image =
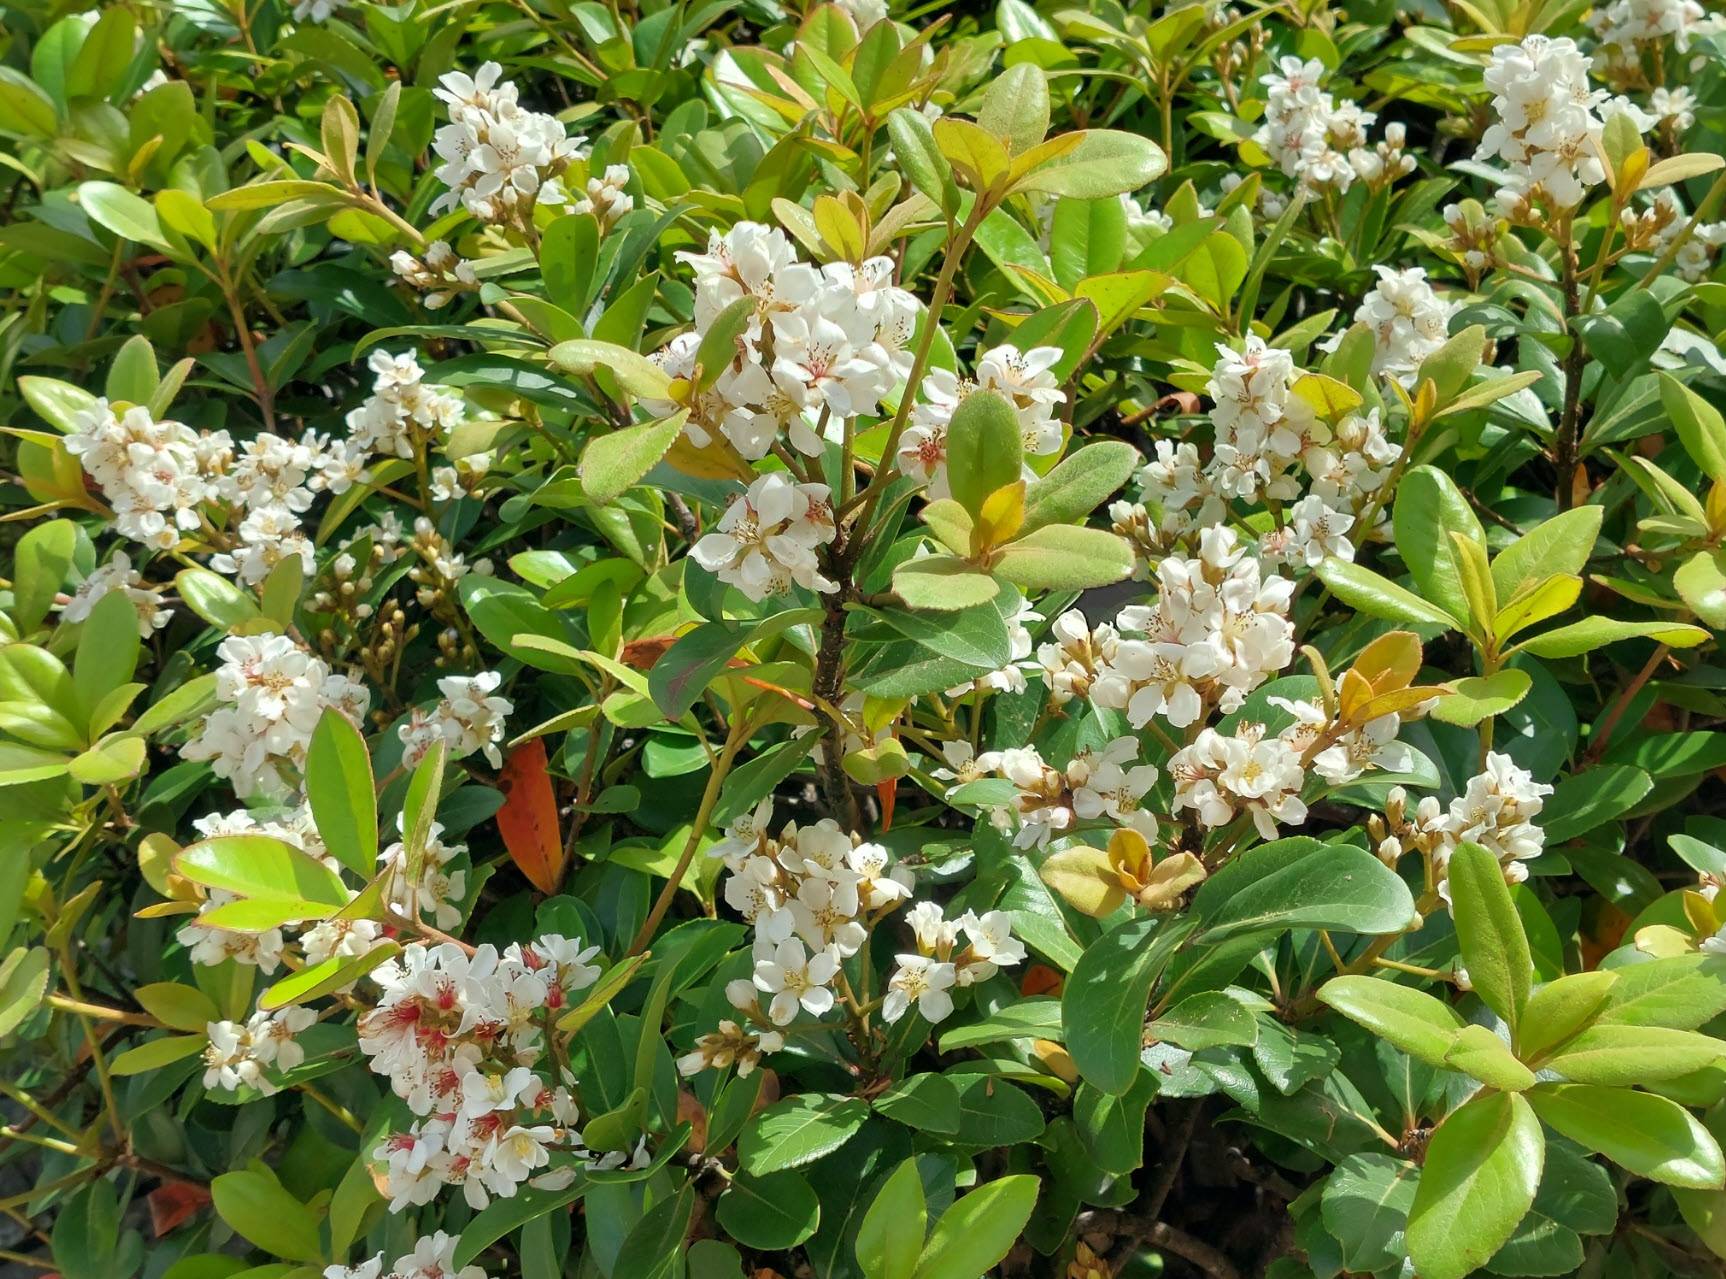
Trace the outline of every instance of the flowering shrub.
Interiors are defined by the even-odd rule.
[[[1725,821],[1726,407],[1722,23],[1693,0],[1427,5],[908,5],[219,0],[92,10],[10,0],[0,41],[0,404],[7,475],[0,687],[0,1262],[77,1279],[977,1279],[998,1276],[1707,1276],[1726,1258]]]

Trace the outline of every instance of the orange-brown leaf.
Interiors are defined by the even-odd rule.
[[[534,738],[515,750],[507,759],[499,779],[505,798],[495,817],[502,839],[513,861],[536,888],[548,895],[556,892],[562,874],[564,858],[556,801],[547,765],[544,739]]]

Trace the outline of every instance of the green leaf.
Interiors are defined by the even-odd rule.
[[[71,568],[76,542],[77,526],[68,519],[56,519],[30,527],[16,542],[13,560],[13,615],[20,635],[28,635],[44,621]]]
[[[1673,583],[1680,597],[1698,619],[1715,629],[1726,629],[1726,551],[1698,551],[1687,559],[1674,573]]]
[[[1715,481],[1726,481],[1726,420],[1713,405],[1670,374],[1659,373],[1660,398],[1667,417],[1672,423],[1685,450],[1708,477]]]
[[[844,1146],[868,1118],[870,1105],[861,1099],[806,1092],[780,1101],[759,1113],[743,1131],[737,1144],[740,1169],[757,1176],[802,1166]]]
[[[1324,928],[1372,935],[1399,931],[1414,922],[1414,901],[1404,881],[1369,852],[1351,845],[1330,845],[1308,837],[1293,837],[1264,844],[1230,860],[1200,886],[1192,902],[1192,916],[1202,928],[1201,940],[1213,945],[1236,936],[1295,928]]]
[[[985,91],[977,116],[979,126],[1004,141],[1010,154],[1019,154],[1040,143],[1048,131],[1050,120],[1050,99],[1047,77],[1040,67],[1030,62],[1023,62],[1008,68],[993,80]]]
[[[891,112],[886,123],[896,159],[913,186],[950,217],[959,209],[960,194],[949,163],[934,139],[929,121],[919,111],[902,107]]]
[[[1478,1096],[1451,1113],[1432,1135],[1410,1213],[1405,1243],[1422,1279],[1461,1279],[1486,1263],[1514,1232],[1532,1204],[1540,1182],[1545,1146],[1538,1119],[1522,1095],[1500,1093]]]
[[[957,659],[985,671],[995,671],[1009,665],[1012,659],[1011,636],[1006,618],[990,603],[932,616],[898,609],[868,610],[868,614],[889,626],[896,632],[934,652]]]
[[[957,1145],[979,1148],[1010,1146],[1034,1141],[1043,1134],[1046,1124],[1041,1109],[1024,1090],[993,1075],[961,1076],[957,1134],[953,1139]]]
[[[196,883],[250,898],[281,901],[305,901],[341,908],[350,898],[338,874],[297,847],[265,835],[245,834],[208,839],[185,848],[174,860],[177,872]]]
[[[947,1133],[957,1132],[959,1125],[960,1091],[947,1076],[932,1072],[912,1075],[902,1080],[875,1099],[875,1110],[914,1130]]]
[[[679,636],[648,672],[648,688],[655,705],[671,720],[680,720],[699,699],[708,686],[721,674],[749,636],[747,629],[728,621],[715,621],[702,624]]]
[[[1605,508],[1595,505],[1585,505],[1560,514],[1542,523],[1507,546],[1491,562],[1491,572],[1499,599],[1507,603],[1553,575],[1582,575],[1600,531]]]
[[[657,364],[629,348],[615,343],[583,338],[562,342],[551,348],[549,356],[552,363],[563,370],[581,375],[588,375],[602,369],[609,373],[624,390],[639,398],[661,400],[669,397],[671,380]]]
[[[916,1279],[977,1279],[1001,1261],[1022,1233],[1038,1198],[1039,1182],[1036,1176],[1021,1174],[1000,1178],[982,1185],[953,1204],[941,1217],[926,1242],[914,1274]]]
[[[1469,504],[1450,477],[1434,467],[1422,465],[1407,472],[1399,484],[1394,501],[1393,520],[1396,544],[1421,595],[1440,607],[1459,624],[1466,625],[1471,613],[1462,575],[1461,553],[1449,535],[1454,532],[1484,548],[1485,535]]]
[[[1541,1064],[1576,1083],[1628,1086],[1676,1078],[1719,1063],[1726,1055],[1726,1044],[1700,1033],[1659,1027],[1596,1023],[1570,1039]]]
[[[1138,190],[1166,172],[1169,162],[1161,149],[1146,136],[1102,128],[1058,135],[1015,158],[1013,191],[1093,199],[1113,197]]]
[[[1126,211],[1118,199],[1082,200],[1068,198],[1057,201],[1051,222],[1049,256],[1056,280],[1069,290],[1085,278],[1110,272],[1119,266],[1126,248],[1127,236]]]
[[[1516,645],[1510,652],[1525,651],[1540,658],[1551,659],[1575,657],[1625,639],[1649,638],[1676,648],[1694,647],[1707,641],[1710,635],[1705,629],[1688,624],[1652,621],[1646,622],[1620,621],[1594,616],[1535,636]]]
[[[58,129],[58,113],[53,100],[26,75],[12,67],[0,67],[0,133],[21,137],[52,138]]]
[[[1452,1043],[1464,1024],[1460,1015],[1446,1003],[1419,990],[1377,977],[1348,975],[1331,978],[1318,992],[1318,999],[1411,1056],[1435,1066],[1443,1066]]]
[[[1340,601],[1371,616],[1398,622],[1435,624],[1451,630],[1459,625],[1458,620],[1413,592],[1359,565],[1332,557],[1317,566],[1315,573]]]
[[[1531,1060],[1573,1034],[1591,1021],[1604,1005],[1618,975],[1613,971],[1601,970],[1573,974],[1561,977],[1543,986],[1533,993],[1524,1009],[1518,1044],[1519,1056]]]
[[[1162,921],[1138,918],[1117,925],[1085,950],[1066,983],[1062,997],[1062,1017],[1067,1030],[1066,1045],[1085,1081],[1107,1093],[1121,1095],[1131,1086],[1138,1072],[1146,1009],[1152,987],[1193,925],[1186,921]]]
[[[1677,1029],[1696,1029],[1726,1011],[1726,957],[1692,953],[1627,965],[1615,970],[1617,979],[1609,990],[1598,1020],[1603,1024],[1667,1027]]]
[[[996,490],[1020,479],[1024,435],[1016,413],[1004,398],[993,391],[979,390],[967,395],[953,412],[947,435],[948,449],[947,467],[951,494],[974,518],[981,512],[985,499]]]
[[[1576,1084],[1542,1084],[1527,1095],[1540,1119],[1567,1138],[1606,1157],[1635,1174],[1670,1185],[1701,1189],[1720,1189],[1726,1178],[1726,1160],[1711,1133],[1683,1107],[1665,1098],[1629,1089]]]
[[[1502,1040],[1485,1027],[1477,1025],[1467,1025],[1458,1032],[1445,1058],[1445,1065],[1469,1075],[1492,1087],[1511,1092],[1520,1092],[1535,1084],[1535,1075],[1516,1058]]]
[[[202,1053],[209,1044],[201,1026],[198,1035],[174,1035],[159,1037],[139,1044],[115,1056],[109,1065],[113,1075],[125,1077],[154,1071]]]
[[[1527,671],[1516,668],[1506,668],[1488,676],[1465,677],[1451,682],[1452,694],[1438,699],[1430,713],[1432,718],[1444,723],[1470,728],[1486,719],[1502,714],[1522,701],[1532,685],[1532,677]]]
[[[94,709],[110,694],[132,680],[141,650],[137,610],[125,591],[115,590],[106,593],[97,601],[83,625],[73,669],[74,685],[84,706]]]
[[[122,239],[148,245],[173,256],[174,247],[163,231],[155,208],[142,197],[112,182],[88,181],[77,188],[78,203],[92,220]]]
[[[731,1238],[747,1247],[770,1251],[789,1249],[809,1238],[818,1227],[821,1216],[821,1203],[807,1181],[796,1172],[784,1171],[757,1177],[740,1171],[716,1203],[716,1219]]]
[[[202,619],[221,630],[231,631],[243,624],[262,616],[255,601],[227,579],[205,569],[187,568],[175,575],[175,586],[182,600]]]
[[[1229,1046],[1250,1047],[1258,1038],[1258,1023],[1252,1012],[1222,991],[1203,991],[1184,998],[1163,1015],[1152,1020],[1145,1029],[1146,1039],[1174,1044],[1190,1051]]]
[[[1340,1162],[1325,1181],[1319,1208],[1326,1231],[1338,1242],[1343,1267],[1352,1272],[1376,1272],[1399,1264],[1403,1256],[1403,1236],[1419,1177],[1419,1166],[1377,1151],[1351,1155]]]
[[[325,710],[312,736],[305,764],[307,794],[317,829],[332,856],[363,879],[369,879],[376,873],[379,842],[377,804],[370,758],[362,734],[343,713],[333,707]]]
[[[582,490],[589,500],[597,504],[609,503],[642,480],[665,455],[680,436],[688,411],[681,410],[667,418],[623,428],[591,439],[582,453],[578,469]]]
[[[208,995],[194,987],[174,982],[160,982],[139,986],[133,993],[133,997],[149,1014],[169,1027],[183,1031],[203,1033],[208,1024],[221,1019],[219,1010]]]
[[[209,1185],[217,1215],[234,1231],[266,1253],[287,1260],[314,1263],[326,1261],[319,1236],[320,1216],[284,1188],[274,1173],[259,1163],[250,1168],[217,1176]]]
[[[927,1212],[925,1195],[915,1157],[903,1161],[882,1183],[863,1218],[856,1237],[855,1254],[865,1279],[912,1279],[924,1246],[927,1229]]]
[[[1475,325],[1465,329],[1447,339],[1443,345],[1423,360],[1417,372],[1416,385],[1425,380],[1431,380],[1437,393],[1437,403],[1441,408],[1457,398],[1481,363],[1487,335],[1483,326]]]
[[[49,968],[48,951],[39,947],[17,947],[0,964],[0,1036],[10,1035],[22,1021],[39,1007],[47,991]]]
[[[912,608],[949,612],[975,607],[994,599],[1001,589],[997,580],[956,556],[930,555],[907,560],[896,568],[892,579],[894,591]]]
[[[1626,765],[1607,763],[1561,779],[1543,805],[1538,822],[1545,832],[1548,845],[1555,845],[1588,832],[1627,813],[1643,800],[1653,788],[1653,779],[1641,769]]]
[[[402,947],[394,941],[382,941],[359,957],[336,956],[314,965],[308,965],[273,984],[259,996],[258,1005],[260,1009],[271,1010],[299,1003],[306,1003],[344,989],[386,961],[400,953]]]
[[[1137,450],[1123,441],[1105,440],[1089,444],[1068,455],[1044,476],[1029,485],[1026,494],[1023,533],[1029,533],[1047,525],[1079,523],[1129,480],[1141,459]]]
[[[1047,1039],[1059,1042],[1064,1034],[1060,999],[1046,996],[1023,996],[1014,1002],[1004,1005],[982,1020],[944,1031],[940,1039],[940,1050],[945,1053],[961,1048],[1020,1039]]]
[[[1453,914],[1462,958],[1476,993],[1516,1032],[1532,986],[1533,962],[1525,932],[1497,858],[1478,844],[1463,843],[1451,854],[1447,870]]]
[[[1130,575],[1133,565],[1132,549],[1123,538],[1107,530],[1060,524],[1043,526],[1006,546],[994,568],[998,575],[1026,592],[1049,590],[1083,590],[1117,583]]]

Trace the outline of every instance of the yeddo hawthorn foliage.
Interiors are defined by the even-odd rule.
[[[1726,819],[1726,549],[1723,22],[1695,0],[1219,3],[559,0],[205,0],[167,5],[0,0],[0,463],[7,470],[0,601],[0,1267],[87,1279],[956,1279],[1154,1275],[1287,1279],[1713,1275],[1726,1257]]]

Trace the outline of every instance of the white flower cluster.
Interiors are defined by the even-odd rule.
[[[1593,9],[1587,20],[1598,41],[1597,53],[1608,72],[1640,73],[1643,49],[1651,49],[1658,58],[1667,42],[1679,52],[1687,51],[1694,39],[1722,30],[1723,19],[1717,14],[1710,14],[1698,0],[1613,0]]]
[[[762,1057],[783,1048],[783,1030],[803,1013],[819,1019],[834,1009],[841,997],[854,1014],[862,1010],[843,974],[843,963],[863,948],[873,930],[910,898],[914,881],[907,868],[891,865],[887,849],[845,832],[831,818],[800,827],[789,822],[776,838],[770,834],[772,807],[770,798],[727,828],[725,838],[708,851],[729,870],[722,896],[753,927],[753,976],[730,983],[725,993],[742,1020],[724,1019],[677,1062],[683,1074],[735,1065],[742,1076],[754,1071]],[[1002,965],[1021,962],[1025,948],[1011,937],[1008,917],[997,911],[946,922],[937,904],[924,902],[907,912],[919,949],[901,954],[880,1007],[886,1021],[897,1021],[914,1001],[929,1021],[939,1021],[952,1011],[951,989],[988,978]],[[969,944],[957,947],[961,932]]]
[[[434,94],[446,104],[451,122],[437,129],[432,146],[442,163],[434,176],[450,189],[430,207],[433,214],[460,206],[483,222],[528,222],[536,204],[562,204],[567,199],[558,179],[572,163],[584,157],[582,137],[572,137],[555,117],[520,107],[516,85],[500,79],[503,69],[495,62],[486,62],[474,76],[452,71],[442,76]]]
[[[1307,808],[1299,795],[1306,779],[1299,751],[1284,737],[1265,737],[1263,724],[1245,724],[1229,735],[1208,727],[1170,759],[1169,768],[1174,784],[1173,811],[1193,810],[1200,823],[1209,828],[1225,826],[1241,811],[1249,814],[1260,836],[1268,840],[1276,838],[1278,824],[1299,825],[1306,820]]]
[[[403,745],[403,766],[410,769],[417,766],[436,742],[444,742],[449,762],[481,751],[494,768],[502,767],[502,757],[498,744],[503,740],[506,718],[514,709],[512,701],[495,694],[501,683],[501,673],[484,670],[477,675],[445,677],[437,682],[441,700],[429,711],[416,707],[397,730]]]
[[[1496,45],[1484,76],[1496,118],[1484,134],[1475,158],[1501,161],[1510,167],[1497,199],[1505,215],[1515,220],[1530,220],[1535,201],[1548,203],[1555,212],[1566,212],[1581,203],[1588,189],[1606,179],[1600,147],[1603,125],[1596,112],[1609,95],[1603,90],[1590,89],[1588,78],[1591,61],[1570,38],[1551,38],[1538,34],[1525,37],[1520,43]]]
[[[203,1055],[206,1068],[202,1085],[207,1089],[235,1090],[243,1086],[252,1088],[267,1097],[281,1090],[266,1072],[271,1069],[282,1071],[292,1070],[304,1061],[304,1050],[294,1037],[317,1021],[315,1012],[299,1006],[289,1006],[272,1012],[256,1011],[244,1024],[225,1020],[207,1024],[206,1035],[209,1041]]]
[[[391,1270],[384,1271],[382,1253],[355,1266],[337,1264],[326,1267],[322,1279],[488,1279],[483,1268],[477,1265],[457,1266],[454,1257],[461,1236],[451,1236],[440,1230],[431,1235],[420,1238],[411,1253],[397,1258]]]
[[[1238,708],[1249,693],[1293,661],[1295,632],[1288,616],[1294,583],[1278,575],[1263,576],[1258,560],[1246,554],[1231,527],[1215,525],[1202,530],[1198,558],[1170,556],[1157,565],[1158,598],[1155,606],[1133,605],[1123,610],[1103,642],[1113,653],[1097,671],[1091,693],[1097,705],[1124,710],[1135,729],[1159,715],[1177,729],[1200,722],[1212,708],[1227,713]]]
[[[1137,763],[1140,747],[1136,738],[1124,736],[1112,740],[1099,749],[1080,750],[1063,769],[1047,763],[1034,747],[1014,748],[970,757],[968,745],[947,757],[959,780],[970,780],[992,772],[1012,783],[1017,792],[1008,804],[992,809],[991,818],[998,827],[1015,830],[1015,848],[1044,847],[1051,839],[1074,828],[1079,821],[1102,821],[1139,831],[1148,841],[1156,837],[1156,818],[1140,803],[1157,781],[1158,771],[1153,765]]]
[[[1420,363],[1440,348],[1448,337],[1449,322],[1459,305],[1441,298],[1428,282],[1425,270],[1417,267],[1397,270],[1380,265],[1374,267],[1379,279],[1373,290],[1367,294],[1353,316],[1355,322],[1367,325],[1374,334],[1373,372],[1411,386]]]
[[[1109,509],[1116,531],[1134,544],[1141,578],[1152,573],[1158,556],[1178,541],[1220,525],[1227,517],[1229,501],[1270,499],[1287,504],[1276,526],[1261,538],[1257,553],[1268,564],[1315,565],[1328,555],[1352,561],[1356,547],[1347,535],[1392,471],[1400,450],[1386,438],[1377,409],[1344,417],[1332,428],[1295,389],[1302,376],[1288,351],[1268,346],[1254,335],[1239,353],[1222,345],[1207,389],[1215,403],[1210,415],[1215,443],[1208,463],[1193,443],[1157,440],[1153,458],[1139,472],[1143,502],[1116,501]],[[1393,331],[1388,334],[1386,371],[1419,348]],[[1303,495],[1302,469],[1308,482]]]
[[[348,413],[346,421],[350,434],[350,446],[364,452],[409,459],[415,457],[415,446],[443,440],[465,416],[463,399],[442,387],[425,383],[423,370],[412,352],[392,355],[380,350],[372,352],[367,363],[375,375],[373,392],[361,406]]]
[[[1097,679],[1115,660],[1119,637],[1114,627],[1105,622],[1092,630],[1082,612],[1072,608],[1057,618],[1051,628],[1052,638],[1038,646],[1036,655],[1051,702],[1059,707],[1076,698],[1089,697]]]
[[[140,637],[146,639],[166,625],[173,615],[166,606],[166,597],[159,591],[145,584],[139,571],[132,567],[130,557],[123,551],[115,551],[107,563],[96,568],[85,578],[60,607],[62,620],[71,623],[86,621],[96,604],[107,595],[116,591],[124,593],[137,612]]]
[[[566,1083],[535,1074],[547,1026],[577,993],[597,981],[596,948],[550,934],[525,946],[513,944],[501,952],[487,944],[470,952],[458,944],[412,945],[370,974],[381,995],[359,1019],[359,1045],[369,1062],[418,1118],[409,1130],[388,1136],[377,1151],[387,1164],[387,1189],[393,1210],[431,1202],[444,1186],[460,1186],[467,1203],[477,1211],[497,1197],[512,1197],[522,1184],[564,1186],[580,1167],[615,1167],[646,1154],[594,1156],[575,1130],[580,1111]]]
[[[1321,61],[1284,55],[1278,62],[1277,70],[1260,79],[1266,90],[1265,118],[1253,138],[1279,166],[1283,174],[1313,188],[1328,187],[1345,192],[1357,178],[1372,182],[1392,180],[1414,170],[1414,158],[1403,154],[1405,135],[1401,125],[1388,126],[1384,142],[1369,150],[1366,131],[1377,117],[1348,99],[1340,103],[1320,87],[1326,71]]]
[[[1453,799],[1441,823],[1446,842],[1435,861],[1441,873],[1455,844],[1466,842],[1479,844],[1499,858],[1509,883],[1526,881],[1528,872],[1525,863],[1539,856],[1544,848],[1545,832],[1532,821],[1543,809],[1545,797],[1553,793],[1553,786],[1534,782],[1531,773],[1517,766],[1507,754],[1488,752],[1483,771],[1470,778],[1462,794]],[[1430,796],[1423,799],[1417,813],[1425,816],[1437,802]],[[1448,901],[1448,882],[1441,885],[1441,891]]]
[[[457,293],[478,290],[479,284],[474,263],[459,256],[446,241],[439,239],[430,243],[419,258],[404,250],[395,251],[390,258],[390,265],[397,277],[424,295],[422,301],[428,309],[436,310],[445,307]]]
[[[360,723],[369,707],[370,694],[365,685],[337,672],[284,635],[259,636],[230,636],[219,645],[216,693],[221,703],[205,720],[198,735],[180,749],[184,759],[209,760],[216,775],[228,780],[240,798],[259,793],[279,796],[298,792],[300,771],[316,725],[325,709],[333,707]]]
[[[694,330],[676,337],[653,357],[672,378],[691,378],[702,340],[720,313],[742,298],[754,301],[749,322],[724,368],[708,390],[690,398],[685,434],[699,448],[722,436],[747,460],[763,458],[782,436],[802,454],[819,455],[825,422],[877,414],[881,400],[910,373],[911,356],[907,348],[922,306],[910,293],[894,284],[894,263],[889,257],[870,258],[859,266],[841,262],[815,266],[801,262],[782,230],[742,221],[723,234],[712,233],[706,253],[679,253],[695,274]],[[666,415],[681,406],[668,402],[648,403],[651,410]]]
[[[392,909],[405,918],[416,921],[429,916],[436,927],[445,930],[457,927],[462,919],[460,904],[466,896],[467,878],[464,869],[447,869],[452,861],[466,853],[466,845],[443,842],[443,824],[434,821],[429,826],[418,883],[407,883],[408,859],[405,843],[397,840],[379,852],[378,861],[381,870],[390,874],[384,897]],[[398,814],[398,827],[403,819]]]
[[[913,1005],[926,1021],[937,1024],[953,1012],[952,989],[968,986],[994,975],[1000,967],[1020,964],[1026,956],[1024,944],[1012,936],[1010,918],[1004,911],[967,912],[956,920],[947,920],[938,904],[922,901],[907,911],[906,922],[912,929],[916,950],[895,955],[897,967],[890,977],[881,1010],[883,1019],[890,1024],[899,1021]]]
[[[717,522],[716,529],[696,542],[689,553],[696,563],[756,601],[787,593],[794,584],[813,591],[830,592],[838,587],[820,572],[815,548],[832,543],[836,534],[835,516],[826,485],[795,482],[787,473],[775,471],[758,476],[743,494],[733,500]]]
[[[231,451],[231,441],[225,432],[203,435],[174,420],[156,421],[146,407],[134,405],[118,416],[105,398],[76,413],[65,446],[100,489],[115,513],[114,529],[123,536],[159,550],[173,549],[183,534],[200,528],[200,508],[215,498],[212,460]]]
[[[1010,343],[986,351],[978,358],[975,379],[962,380],[952,371],[937,369],[923,377],[921,400],[916,404],[909,424],[901,436],[897,457],[902,472],[928,485],[928,496],[938,498],[950,495],[946,470],[947,434],[955,409],[969,395],[980,390],[995,391],[1013,407],[1019,421],[1024,452],[1030,456],[1044,456],[1057,452],[1063,443],[1063,426],[1054,411],[1067,400],[1052,370],[1061,357],[1060,347],[1036,347],[1024,352]]]
[[[300,530],[300,517],[320,492],[344,493],[363,473],[363,456],[351,441],[332,440],[309,431],[297,441],[265,432],[236,446],[227,431],[197,433],[180,422],[154,419],[146,407],[132,406],[119,416],[104,398],[78,413],[65,443],[113,506],[116,532],[157,550],[172,550],[189,534],[222,548],[210,565],[251,585],[263,581],[278,562],[294,556],[309,571],[313,555],[311,542]]]

